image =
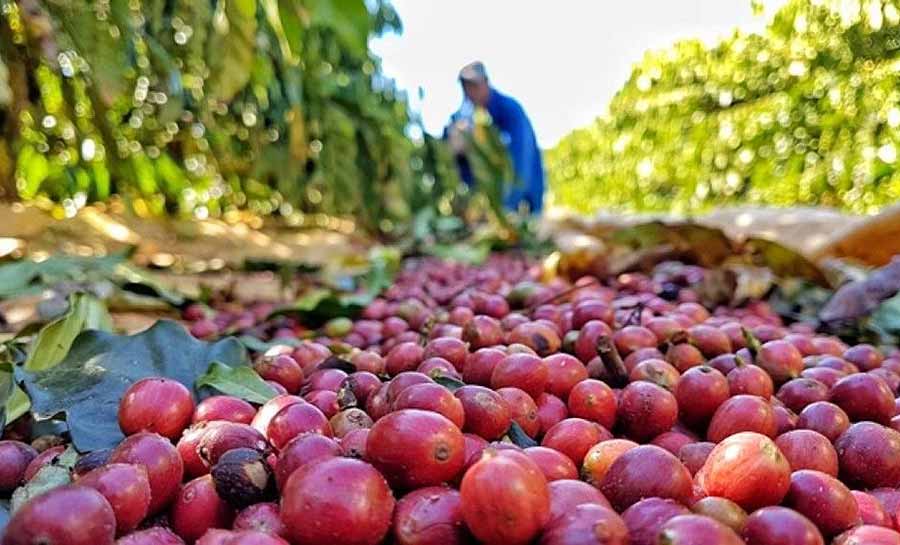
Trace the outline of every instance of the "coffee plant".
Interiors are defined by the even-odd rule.
[[[900,173],[897,166],[897,146],[900,135],[900,95],[896,65],[900,48],[900,3],[891,0],[854,2],[791,0],[776,12],[762,34],[737,32],[711,48],[698,40],[681,41],[664,51],[648,52],[610,104],[609,111],[590,126],[573,132],[548,153],[548,169],[556,202],[583,212],[609,207],[634,211],[699,212],[716,205],[735,203],[828,205],[859,213],[870,213],[900,198]]]

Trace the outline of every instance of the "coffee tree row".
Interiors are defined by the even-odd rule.
[[[895,66],[899,45],[900,3],[890,0],[851,3],[834,1],[791,0],[778,11],[761,34],[737,32],[711,48],[698,40],[680,41],[667,50],[648,53],[613,100],[608,114],[590,126],[572,133],[548,154],[552,188],[559,203],[586,212],[602,207],[619,207],[635,210],[693,212],[724,203],[745,202],[783,205],[802,204],[835,206],[859,213],[871,212],[900,198],[900,175],[897,171],[897,140],[900,135],[900,96]]]
[[[368,37],[400,28],[398,16],[386,1],[375,2],[368,10],[363,0],[237,0],[233,1],[117,0],[84,3],[71,0],[3,0],[0,24],[0,176],[4,198],[49,199],[71,214],[84,203],[123,194],[139,213],[193,213],[201,218],[237,207],[260,213],[304,211],[356,216],[364,227],[388,229],[410,216],[410,202],[439,203],[457,188],[446,153],[435,140],[413,141],[405,133],[412,121],[406,99],[382,73],[378,59],[367,50]]]

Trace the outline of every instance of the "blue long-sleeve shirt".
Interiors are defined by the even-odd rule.
[[[544,173],[541,154],[532,125],[520,104],[511,97],[491,88],[490,95],[486,108],[502,137],[510,155],[518,184],[510,183],[503,203],[509,210],[518,210],[520,202],[525,201],[532,213],[539,213],[543,207]],[[472,174],[464,160],[460,165],[461,177],[468,183],[472,184]],[[454,120],[461,114],[454,114]]]

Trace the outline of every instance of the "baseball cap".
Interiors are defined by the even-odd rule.
[[[461,69],[459,73],[459,78],[461,81],[480,82],[487,80],[487,73],[484,64],[480,61],[475,61],[468,64]]]

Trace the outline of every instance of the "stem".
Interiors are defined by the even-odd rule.
[[[563,291],[538,302],[532,305],[525,310],[529,312],[543,305],[551,303],[561,298],[571,294],[583,288],[600,284],[599,279],[592,279],[582,284],[573,286]]]
[[[598,337],[597,344],[597,352],[603,363],[609,378],[610,385],[617,387],[623,387],[628,381],[628,373],[623,361],[611,338],[606,335]]]
[[[756,337],[751,331],[743,327],[741,329],[744,338],[746,346],[751,355],[752,359],[755,361],[757,355],[760,349],[761,345],[760,341]]]

